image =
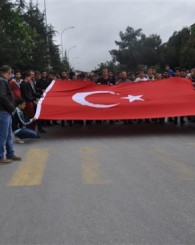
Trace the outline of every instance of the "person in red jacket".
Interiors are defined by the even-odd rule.
[[[13,96],[15,102],[20,99],[21,99],[20,85],[21,83],[21,73],[20,71],[16,71],[15,76],[10,82],[10,84],[9,82],[10,86]]]

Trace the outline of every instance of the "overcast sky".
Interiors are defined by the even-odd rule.
[[[170,1],[166,0],[109,0],[46,0],[48,24],[52,24],[57,32],[55,39],[57,44],[61,45],[61,34],[64,29],[73,26],[76,28],[64,31],[63,38],[63,48],[68,51],[70,63],[77,69],[88,71],[92,70],[102,62],[105,62],[112,59],[109,53],[109,50],[117,48],[115,44],[115,40],[120,40],[119,33],[121,31],[125,32],[125,29],[129,26],[133,27],[135,30],[141,28],[144,34],[148,35],[153,34],[159,34],[163,42],[167,41],[174,31],[178,31],[195,23],[195,6],[193,0],[187,0],[183,1],[179,0],[174,0]],[[44,10],[44,0],[38,0],[39,5],[41,10]]]

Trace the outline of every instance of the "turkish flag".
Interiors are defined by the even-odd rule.
[[[38,119],[57,119],[61,120],[65,119],[70,120],[98,120],[121,119],[132,119],[153,118],[181,116],[195,115],[195,92],[193,88],[192,83],[189,79],[177,78],[171,78],[163,80],[138,82],[139,83],[129,82],[122,83],[115,85],[101,85],[86,81],[66,81],[56,80],[48,87],[42,99],[39,101],[35,117]]]

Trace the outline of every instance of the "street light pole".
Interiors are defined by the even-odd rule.
[[[80,62],[76,62],[73,66],[74,71],[75,69],[75,65],[80,64]]]
[[[71,60],[70,65],[74,59],[79,59],[81,57],[73,57]]]
[[[46,4],[46,0],[44,0],[44,12],[46,25],[47,27],[47,15]]]
[[[68,54],[67,52],[68,58],[68,62],[69,60],[69,53],[71,49],[76,48],[76,45],[73,46],[68,49]]]
[[[47,13],[46,0],[44,0],[44,13],[46,28],[46,42],[47,48],[48,62],[48,69],[49,69],[53,68],[51,67],[51,63],[49,62],[51,62],[50,57],[49,42],[48,37],[48,30],[47,17]]]
[[[63,59],[63,51],[64,53],[63,48],[63,34],[66,30],[76,28],[72,26],[70,27],[68,27],[64,29],[61,33],[61,49],[62,61]]]
[[[79,59],[79,57],[73,57],[71,60],[71,62],[69,62],[69,72],[70,72],[72,65],[71,64],[74,59]]]

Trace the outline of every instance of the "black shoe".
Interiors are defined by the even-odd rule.
[[[109,123],[110,125],[114,125],[115,123],[115,121],[114,120],[110,120]]]
[[[161,118],[159,120],[159,124],[164,125],[165,124],[165,120]]]
[[[149,123],[148,124],[150,123],[150,119],[145,119],[145,123]]]
[[[12,160],[10,159],[0,159],[0,165],[12,163]]]
[[[54,126],[50,123],[48,123],[44,126],[47,127],[51,127]]]
[[[57,122],[53,122],[53,125],[56,126],[61,125]]]
[[[47,133],[47,131],[42,128],[37,131],[40,133]]]
[[[87,120],[86,123],[86,125],[91,125],[92,123],[92,121],[91,120]]]
[[[128,120],[128,124],[132,124],[131,125],[133,124],[133,120]]]
[[[11,157],[7,157],[7,160],[10,161],[10,160],[13,161],[21,161],[22,159],[22,158],[15,155]]]
[[[176,118],[175,117],[174,122],[175,125],[178,124],[178,119]]]
[[[144,121],[142,119],[138,119],[137,122],[137,124],[140,124]]]

